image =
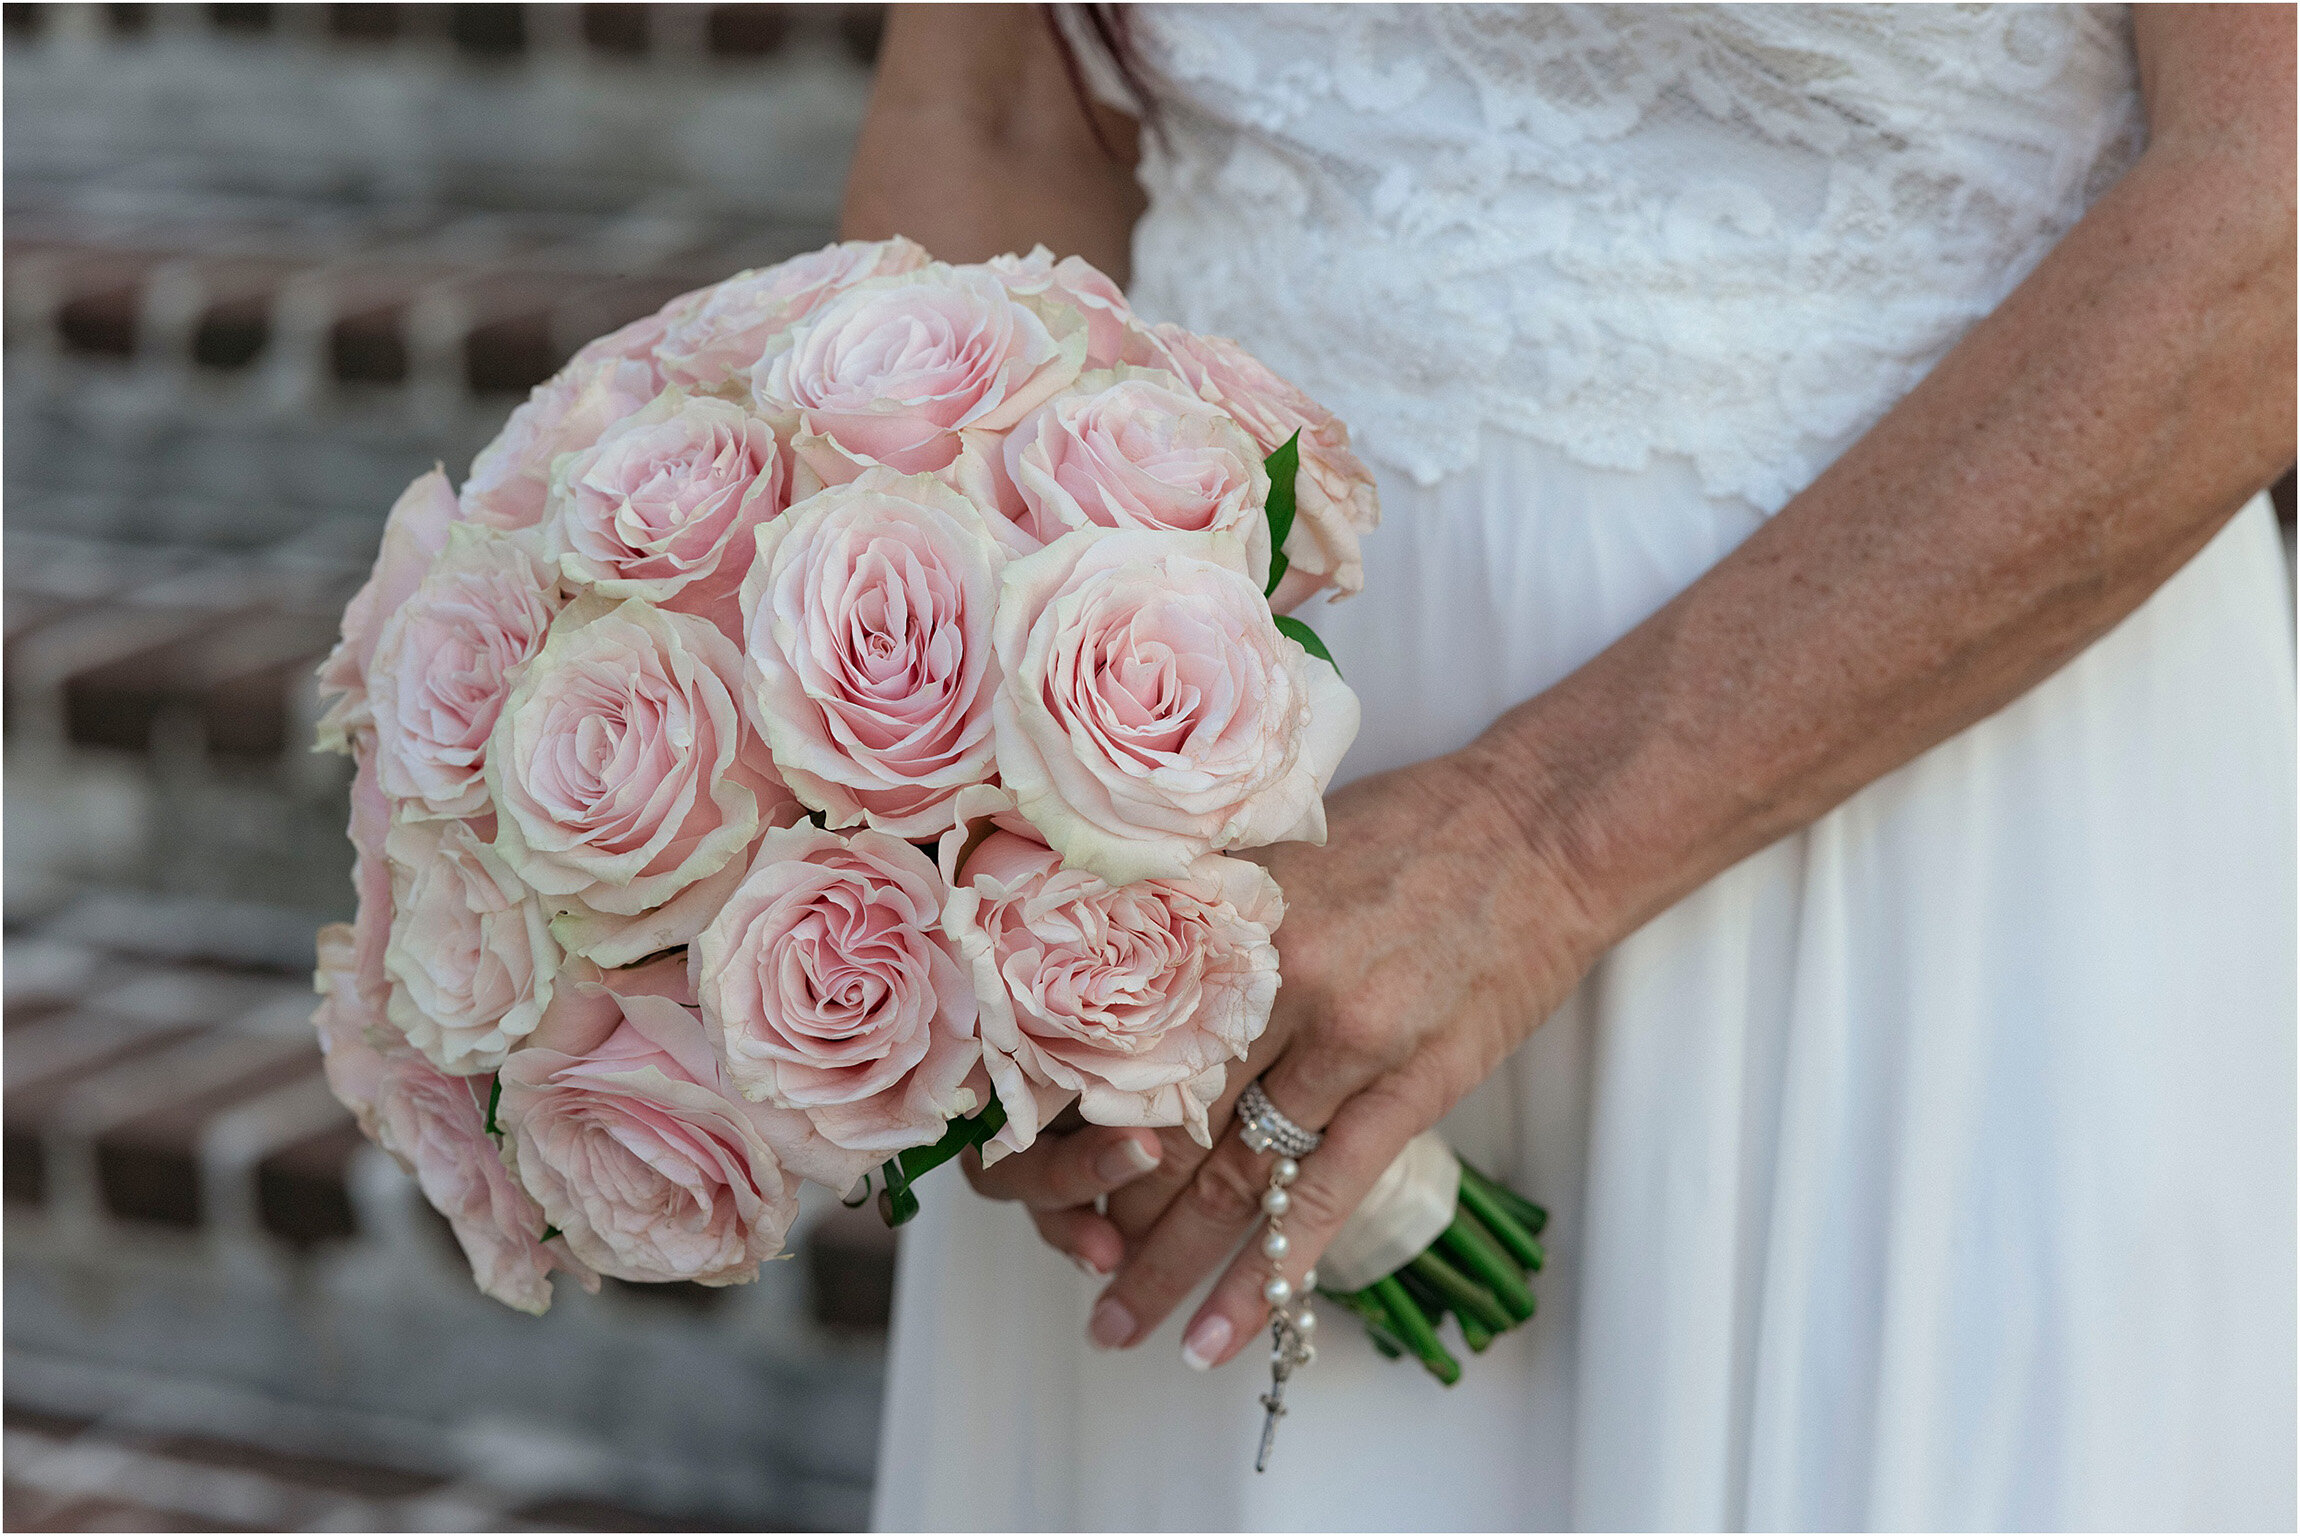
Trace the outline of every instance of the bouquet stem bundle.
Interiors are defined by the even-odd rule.
[[[1547,1211],[1462,1162],[1458,1202],[1452,1222],[1428,1248],[1393,1273],[1354,1292],[1321,1287],[1321,1293],[1359,1316],[1375,1348],[1390,1359],[1413,1355],[1439,1382],[1450,1387],[1461,1378],[1462,1365],[1440,1340],[1437,1327],[1450,1313],[1470,1351],[1481,1354],[1497,1336],[1533,1318],[1537,1305],[1527,1278],[1542,1268],[1546,1256],[1538,1238],[1547,1221]]]

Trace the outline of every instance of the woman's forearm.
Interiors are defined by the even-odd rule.
[[[910,5],[892,7],[869,112],[858,141],[842,213],[841,236],[866,240],[906,234],[946,261],[976,261],[1043,242],[1059,255],[1079,254],[1125,283],[1132,227],[1144,203],[1130,171],[1135,124],[1118,112],[1098,112],[1099,142],[1043,16],[1035,5]]]
[[[1603,948],[1732,863],[1813,820],[1866,784],[2014,699],[2132,611],[2292,457],[2294,280],[2290,15],[2284,13],[2282,43],[2253,67],[2221,50],[2154,61],[2177,80],[2150,82],[2156,138],[2138,165],[1925,381],[1811,487],[1684,593],[1570,677],[1503,718],[1470,752],[1586,912],[1588,947]],[[2215,115],[2215,91],[2252,111]],[[2261,133],[2260,98],[2281,104]]]

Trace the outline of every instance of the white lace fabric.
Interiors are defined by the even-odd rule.
[[[1147,134],[1141,175],[1151,202],[1135,238],[1135,302],[1152,317],[1235,337],[1344,417],[1361,451],[1427,485],[1475,461],[1485,426],[1525,435],[1589,466],[1641,470],[1656,453],[1690,458],[1707,490],[1776,510],[1899,398],[2032,267],[2137,153],[2143,131],[2123,6],[1302,5],[1136,6],[1131,33],[1161,108],[1164,143]]]

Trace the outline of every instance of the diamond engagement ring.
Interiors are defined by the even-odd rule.
[[[1256,1153],[1274,1151],[1296,1159],[1306,1157],[1322,1143],[1322,1134],[1303,1128],[1276,1108],[1257,1079],[1245,1087],[1236,1106],[1240,1138]]]

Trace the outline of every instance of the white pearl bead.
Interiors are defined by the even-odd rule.
[[[1305,1342],[1302,1346],[1298,1358],[1298,1364],[1305,1367],[1315,1362],[1316,1354],[1315,1347]]]
[[[1267,1233],[1261,1244],[1261,1252],[1268,1258],[1275,1260],[1284,1258],[1290,1248],[1290,1241],[1284,1233],[1274,1230]]]
[[[1282,1217],[1291,1209],[1291,1198],[1283,1188],[1271,1188],[1263,1194],[1261,1204],[1263,1211],[1271,1217]]]
[[[1300,1170],[1299,1163],[1291,1156],[1280,1157],[1273,1167],[1272,1176],[1279,1185],[1290,1185],[1299,1175]]]
[[[1314,1267],[1306,1271],[1301,1282],[1302,1290],[1306,1293],[1314,1289],[1317,1284],[1317,1271]]]
[[[1317,1324],[1317,1313],[1310,1307],[1305,1305],[1294,1319],[1296,1330],[1303,1335],[1307,1335],[1315,1331]]]
[[[1291,1283],[1281,1277],[1274,1277],[1263,1286],[1263,1294],[1267,1302],[1274,1307],[1282,1307],[1292,1299],[1294,1292]]]

